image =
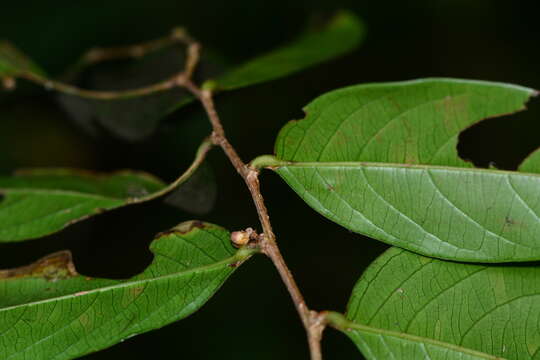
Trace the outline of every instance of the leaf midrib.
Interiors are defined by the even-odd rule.
[[[276,163],[261,164],[262,167],[267,166],[273,170],[283,167],[363,167],[399,168],[409,169],[433,170],[480,172],[494,174],[517,175],[515,174],[540,177],[540,174],[509,170],[478,168],[474,168],[450,166],[425,164],[386,163],[382,162],[366,162],[362,161],[354,162],[297,162],[280,160],[276,159]]]
[[[194,268],[187,270],[145,279],[135,280],[127,280],[124,282],[120,282],[117,284],[84,291],[84,294],[79,295],[76,297],[81,297],[91,295],[95,293],[119,289],[136,285],[149,283],[154,281],[158,281],[170,278],[173,278],[194,273],[210,270],[234,263],[245,258],[237,252],[235,255],[215,263]],[[50,298],[38,301],[30,302],[22,304],[14,305],[8,307],[0,308],[0,313],[22,307],[39,305],[45,303],[58,301],[74,297],[76,293],[64,295]],[[96,280],[111,280],[109,279],[97,278]],[[2,280],[6,282],[11,280]],[[149,270],[152,266],[150,264]]]
[[[130,197],[122,198],[123,197],[110,196],[93,193],[82,192],[74,190],[50,189],[20,188],[0,188],[0,193],[32,193],[48,195],[62,195],[77,196],[97,199],[104,200],[114,200],[125,201]]]
[[[405,333],[392,331],[368,326],[355,323],[351,321],[348,321],[347,328],[342,331],[362,331],[378,335],[382,335],[399,338],[413,342],[429,344],[446,348],[466,354],[481,357],[488,359],[499,360],[504,359],[499,357],[471,349],[429,338],[422,337]]]

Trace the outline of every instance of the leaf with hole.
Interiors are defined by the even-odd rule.
[[[540,267],[532,265],[491,265],[463,264],[424,257],[395,247],[388,250],[369,266],[354,288],[348,307],[346,316],[350,321],[363,326],[378,328],[402,338],[420,337],[494,355],[508,359],[535,359],[540,350],[540,326],[538,320],[540,316]],[[360,346],[365,355],[377,345],[368,342]],[[461,357],[453,356],[446,359],[457,359]]]
[[[537,92],[527,88],[506,84],[448,79],[428,79],[407,82],[358,85],[330,92],[316,99],[305,108],[306,119],[290,122],[281,130],[275,144],[276,158],[265,156],[253,161],[254,166],[270,166],[313,208],[330,219],[352,231],[429,256],[471,262],[502,262],[540,260],[540,168],[528,167],[529,173],[476,168],[459,158],[456,148],[460,132],[483,119],[512,113],[524,109],[524,104]]]
[[[235,250],[230,243],[230,233],[219,226],[195,221],[183,223],[169,231],[159,235],[152,243],[150,248],[154,255],[154,261],[143,273],[127,280],[117,280],[90,278],[77,274],[67,251],[54,254],[22,268],[0,271],[0,294],[11,294],[0,298],[0,358],[14,360],[21,359],[70,359],[111,346],[129,337],[155,329],[184,318],[196,311],[216,292],[237,267],[251,256],[255,250],[246,248]]]

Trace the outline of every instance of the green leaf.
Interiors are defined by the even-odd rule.
[[[518,170],[522,172],[536,173],[540,173],[540,149],[537,149],[537,150],[530,154],[520,165]]]
[[[38,75],[44,75],[43,71],[21,52],[9,43],[1,40],[0,45],[0,78],[5,77],[16,77],[26,73],[30,73]]]
[[[217,89],[227,90],[240,88],[280,78],[347,53],[359,45],[363,38],[365,33],[363,25],[355,15],[346,11],[341,11],[332,18],[323,29],[316,32],[309,32],[303,35],[288,45],[253,59],[215,79]]]
[[[509,359],[537,359],[540,352],[540,267],[529,265],[497,266],[493,265],[461,264],[424,257],[398,248],[391,248],[370,265],[355,286],[347,310],[347,318],[356,323],[397,333],[422,337],[484,352]]]
[[[26,267],[0,272],[0,358],[5,360],[28,359],[70,359],[106,348],[132,336],[158,328],[186,317],[199,309],[220,287],[239,265],[247,259],[256,250],[244,248],[236,251],[230,244],[230,235],[228,231],[215,225],[193,221],[182,224],[156,238],[150,247],[155,256],[153,263],[142,274],[126,280],[115,280],[90,278],[76,274],[68,252],[57,253]]]
[[[56,232],[76,222],[106,211],[130,204],[146,202],[166,195],[188,182],[202,164],[208,151],[213,147],[210,139],[205,139],[199,147],[192,163],[176,180],[167,186],[158,179],[146,173],[129,171],[122,171],[110,174],[101,174],[69,169],[32,169],[18,172],[13,176],[0,176],[0,242],[13,242],[36,238]],[[212,205],[206,203],[188,204],[196,200],[198,191],[207,191],[210,185],[207,183],[197,188],[193,183],[190,187],[190,196],[176,197],[171,203],[188,211],[201,211]]]
[[[73,223],[108,210],[120,207],[166,187],[161,181],[145,173],[121,172],[105,175],[66,169],[34,169],[20,172],[13,176],[0,177],[0,242],[11,242],[35,238],[53,233],[60,230]]]
[[[503,359],[491,355],[451,344],[436,340],[412,335],[405,333],[386,330],[358,324],[348,320],[338,313],[331,312],[326,314],[326,318],[330,325],[345,333],[356,345],[365,357],[370,360],[385,359],[418,359],[445,360],[460,359],[458,360]]]
[[[276,158],[263,157],[252,162],[257,166],[271,166],[312,207],[325,216],[348,229],[422,254],[448,259],[477,262],[502,262],[540,260],[540,197],[540,178],[539,174],[473,168],[471,164],[459,158],[456,148],[460,132],[481,120],[522,110],[525,103],[536,91],[508,84],[446,79],[428,79],[408,82],[361,85],[334,91],[320,97],[307,106],[305,119],[291,122],[282,129],[276,141]]]
[[[0,46],[0,78],[7,75],[25,78],[43,85],[49,90],[54,90],[60,92],[59,101],[76,122],[91,133],[96,133],[102,128],[119,137],[131,141],[138,141],[152,134],[162,119],[173,112],[192,102],[194,98],[183,89],[170,87],[156,91],[149,91],[135,95],[108,97],[97,96],[97,92],[133,90],[162,81],[181,71],[185,57],[185,51],[172,48],[165,50],[161,49],[127,66],[110,72],[108,78],[97,72],[87,80],[94,91],[86,91],[73,86],[60,83],[44,76],[20,51],[5,42],[4,49]],[[344,54],[352,50],[359,45],[364,35],[363,25],[357,17],[351,13],[342,11],[332,18],[323,28],[305,34],[286,46],[269,52],[249,61],[218,76],[213,81],[216,92],[236,89],[278,79]],[[204,54],[199,67],[203,70],[196,73],[196,78],[207,78],[209,70],[216,66]],[[74,67],[78,72],[81,68],[80,64]],[[16,69],[11,64],[17,64]]]

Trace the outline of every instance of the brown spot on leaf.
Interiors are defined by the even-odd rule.
[[[10,91],[14,90],[16,87],[16,82],[15,78],[11,77],[6,77],[2,78],[2,86],[5,90]]]
[[[144,291],[145,287],[143,286],[138,286],[130,289],[130,293],[134,299],[135,298],[137,297]]]
[[[155,237],[155,239],[158,239],[169,235],[178,234],[186,234],[190,232],[195,228],[204,228],[208,225],[198,220],[190,220],[192,221],[188,221],[184,222],[169,230],[158,233]]]
[[[197,220],[193,220],[191,221],[183,222],[171,230],[173,232],[178,232],[182,234],[184,234],[188,233],[194,229],[195,228],[204,228],[206,225],[202,222]]]
[[[90,325],[91,319],[89,315],[84,313],[79,317],[79,320],[82,326],[86,328]]]
[[[56,281],[73,277],[78,275],[72,260],[72,256],[70,251],[64,250],[46,256],[29,265],[5,270],[0,270],[0,280],[6,280],[26,278],[43,278],[48,281]]]
[[[132,197],[136,198],[145,196],[149,193],[147,189],[142,186],[138,184],[129,184],[126,189],[126,197],[128,198],[132,198]]]

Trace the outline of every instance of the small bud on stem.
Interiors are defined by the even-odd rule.
[[[2,79],[2,85],[5,90],[11,91],[15,89],[16,85],[16,80],[12,77],[5,77],[3,78]]]
[[[231,232],[231,241],[235,247],[241,247],[248,244],[251,240],[256,240],[258,237],[258,233],[257,235],[256,231],[251,228],[248,228],[245,230]]]

